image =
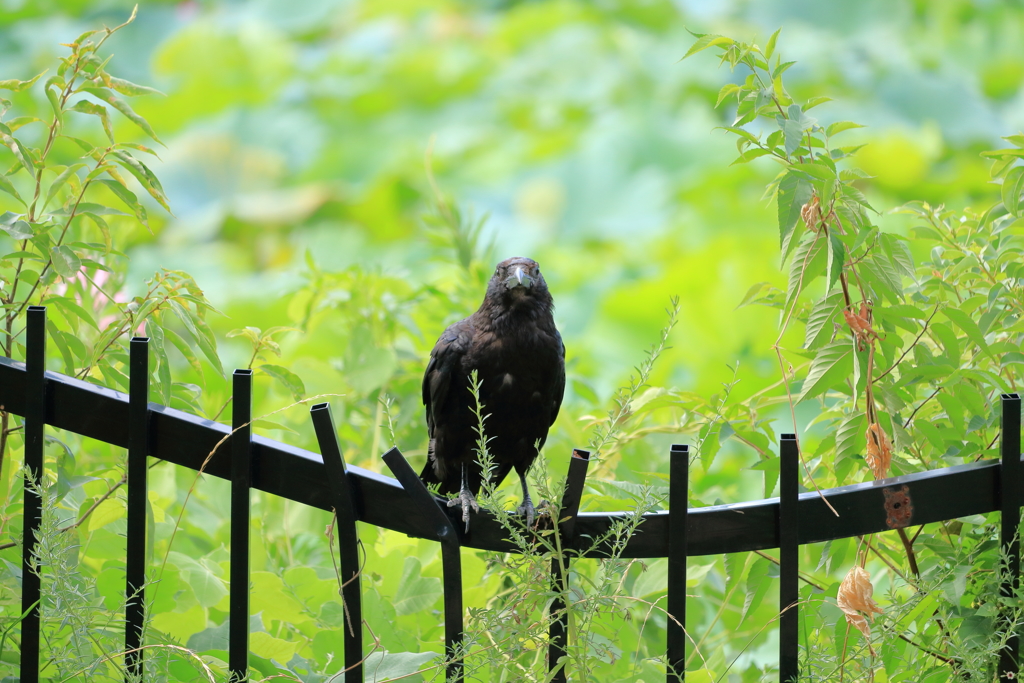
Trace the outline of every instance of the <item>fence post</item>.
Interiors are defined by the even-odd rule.
[[[382,457],[405,491],[418,505],[433,527],[441,547],[443,580],[446,656],[449,660],[445,680],[449,683],[462,683],[464,667],[462,647],[463,639],[463,605],[460,544],[455,527],[408,463],[397,447],[393,447]]]
[[[130,343],[130,357],[127,480],[126,596],[125,619],[126,681],[141,680],[143,672],[143,631],[145,616],[144,586],[145,582],[147,507],[147,456],[149,451],[148,432],[149,357],[148,338],[135,336]]]
[[[328,478],[332,490],[337,523],[342,583],[341,591],[346,619],[344,631],[344,659],[345,681],[355,682],[363,680],[361,585],[358,549],[359,540],[356,527],[357,513],[345,462],[334,425],[329,403],[321,403],[311,407],[310,411]]]
[[[1003,394],[1001,398],[1002,410],[1000,436],[1001,468],[1000,475],[1001,547],[1007,558],[1007,574],[1003,579],[1000,592],[1003,598],[1013,598],[1020,585],[1020,545],[1019,528],[1022,499],[1021,474],[1021,402],[1019,394]],[[1015,679],[1019,671],[1019,636],[1015,633],[1008,638],[1005,648],[1001,651],[998,672],[999,681]],[[1006,628],[1012,628],[1012,623],[1006,623]]]
[[[229,681],[236,683],[248,680],[249,630],[249,583],[251,460],[251,431],[252,369],[236,369],[233,376],[232,434],[230,438],[231,480],[229,635]]]
[[[685,629],[687,549],[689,451],[688,445],[672,445],[670,455],[669,535],[667,601],[667,674],[666,679],[669,683],[680,682],[685,679],[686,633]]]
[[[25,683],[37,683],[39,679],[40,614],[40,576],[36,572],[43,569],[34,565],[34,554],[41,522],[42,504],[40,495],[30,484],[41,487],[44,456],[46,320],[46,306],[29,306],[27,310],[26,349],[26,389],[24,436],[24,461],[27,472],[24,490],[24,519],[22,573],[22,606],[20,668],[20,682]]]
[[[566,639],[568,627],[568,614],[563,592],[569,567],[569,561],[566,551],[574,536],[574,528],[580,505],[582,492],[589,461],[589,451],[574,449],[570,459],[569,468],[561,503],[557,512],[558,518],[554,523],[559,536],[562,550],[561,556],[553,558],[551,564],[552,586],[555,596],[549,608],[549,616],[552,620],[549,627],[548,667],[551,673],[550,683],[562,683],[566,682],[565,663],[559,666],[559,660],[566,656]]]
[[[780,682],[785,683],[796,683],[799,675],[798,650],[798,606],[799,592],[798,577],[799,555],[798,514],[799,460],[798,445],[795,434],[782,434],[780,445],[780,493],[779,516],[780,574]]]

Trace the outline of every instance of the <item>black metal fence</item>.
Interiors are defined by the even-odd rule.
[[[128,449],[127,495],[126,668],[130,677],[142,674],[148,456],[231,480],[229,669],[232,682],[246,680],[248,668],[250,492],[253,488],[337,514],[346,623],[343,634],[346,681],[361,681],[363,657],[357,521],[440,542],[442,554],[445,634],[449,681],[462,681],[462,666],[458,657],[463,631],[460,547],[515,552],[498,521],[481,511],[467,533],[457,521],[458,512],[437,504],[396,447],[382,456],[396,480],[345,463],[327,403],[316,405],[310,410],[321,455],[250,434],[252,371],[239,369],[233,376],[233,428],[148,401],[148,339],[131,340],[129,395],[45,370],[46,307],[28,308],[25,363],[0,356],[0,409],[24,417],[25,464],[34,480],[42,476],[45,425]],[[797,442],[793,433],[780,436],[780,498],[687,510],[689,452],[686,446],[671,447],[669,511],[649,512],[620,555],[627,558],[668,558],[667,605],[667,680],[682,681],[685,657],[686,557],[780,548],[780,682],[798,679],[798,546],[1001,510],[1001,543],[1011,562],[1001,590],[1007,595],[1019,586],[1020,549],[1017,533],[1022,502],[1021,461],[1021,407],[1019,394],[1001,396],[1000,461],[986,461],[800,495]],[[578,512],[590,454],[577,450],[570,455],[558,526],[562,547],[582,558],[607,556],[611,547],[592,547],[588,539],[599,538],[627,513]],[[41,516],[41,497],[25,486],[20,681],[34,683],[39,679],[40,579],[31,567]],[[559,661],[566,648],[565,604],[552,601],[548,661],[555,681],[567,680]],[[1019,644],[1015,636],[1003,651],[999,665],[1000,680],[1017,676]],[[552,581],[559,581],[565,564],[552,564]]]

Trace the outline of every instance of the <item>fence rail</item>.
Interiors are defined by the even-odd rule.
[[[345,463],[327,403],[311,407],[311,415],[321,454],[250,434],[251,370],[235,372],[233,428],[148,401],[148,339],[136,337],[130,344],[130,395],[45,370],[46,307],[28,308],[25,363],[0,356],[0,409],[25,418],[25,464],[34,479],[42,477],[45,425],[128,449],[126,667],[129,677],[142,672],[141,636],[144,616],[146,457],[153,457],[231,481],[231,516],[229,669],[232,682],[246,680],[248,665],[248,546],[250,490],[255,489],[337,514],[346,619],[343,635],[346,681],[363,680],[357,521],[440,542],[442,550],[446,652],[449,656],[448,681],[461,681],[462,601],[460,547],[515,553],[496,518],[482,510],[468,532],[458,522],[460,512],[436,503],[396,447],[382,457],[397,480]],[[798,678],[797,579],[799,546],[996,511],[1003,512],[1002,545],[1013,561],[1002,591],[1008,595],[1019,585],[1019,513],[1022,501],[1021,406],[1017,393],[1001,396],[1000,460],[975,463],[814,492],[800,493],[796,435],[783,434],[780,441],[780,498],[687,510],[689,452],[685,446],[671,447],[669,510],[648,513],[620,556],[628,558],[668,558],[667,680],[682,681],[685,650],[686,557],[780,548],[780,681]],[[562,547],[585,559],[608,556],[609,546],[591,547],[591,539],[601,537],[626,512],[578,512],[589,454],[574,450],[566,464],[568,471],[559,524]],[[31,567],[40,515],[39,497],[26,487],[23,555],[21,683],[36,683],[39,673],[39,578]],[[565,607],[553,604],[548,663],[555,681],[566,680],[560,660],[565,650]],[[1002,654],[998,672],[1018,674],[1018,643],[1015,637]],[[558,580],[563,565],[552,566],[552,580]]]

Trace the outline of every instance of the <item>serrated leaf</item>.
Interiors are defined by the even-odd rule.
[[[757,610],[773,584],[773,580],[769,576],[770,563],[766,558],[758,557],[753,562],[747,574],[746,583],[746,592],[740,618],[740,622],[750,613]]]
[[[806,323],[804,348],[812,350],[819,347],[831,338],[833,329],[829,324],[835,317],[843,301],[843,296],[841,292],[836,292],[816,302],[813,307]]]
[[[834,169],[824,163],[806,162],[805,163],[793,164],[790,168],[794,171],[802,172],[815,179],[822,180],[837,180],[837,174]],[[821,157],[821,161],[825,161],[825,157]]]
[[[863,452],[866,447],[866,439],[865,434],[866,430],[864,413],[860,412],[844,416],[836,432],[836,449],[835,462],[837,463],[841,460]],[[837,482],[841,485],[844,482]]]
[[[824,273],[826,264],[824,250],[821,245],[821,241],[816,235],[801,242],[794,252],[791,262],[784,311],[788,312],[800,294],[812,280]]]
[[[849,121],[838,121],[829,125],[826,130],[826,134],[830,137],[847,130],[866,127],[864,125]]]
[[[289,370],[280,366],[267,364],[263,364],[257,368],[280,382],[286,388],[290,391],[295,401],[299,401],[305,398],[306,393],[304,384],[300,378]]]
[[[845,247],[835,231],[830,231],[828,235],[827,276],[827,292],[836,283],[841,275],[846,256],[845,251]]]
[[[885,253],[904,275],[912,279],[916,279],[916,270],[910,250],[905,240],[901,239],[896,236],[885,233],[880,233],[880,239]]]
[[[1012,169],[1005,177],[1001,188],[1002,200],[1004,205],[1009,213],[1019,218],[1021,217],[1021,196],[1024,191],[1024,166],[1019,166]]]
[[[713,34],[703,34],[698,39],[689,49],[680,61],[681,61],[696,53],[713,46],[718,45],[732,45],[736,42],[732,39],[724,36]]]
[[[66,245],[54,246],[50,251],[50,258],[54,268],[58,274],[65,278],[70,278],[75,276],[79,271],[81,267],[81,260],[70,247]]]
[[[842,339],[830,343],[821,349],[815,356],[812,362],[797,402],[798,403],[823,393],[834,384],[843,378],[850,375],[852,371],[852,351],[853,347],[848,339]]]
[[[792,232],[800,218],[801,209],[811,198],[813,193],[811,184],[807,179],[796,173],[788,172],[779,183],[777,195],[778,209],[778,220],[780,235],[780,246],[782,250],[784,264],[792,246]]]
[[[787,157],[791,156],[800,146],[803,134],[803,130],[798,120],[784,117],[780,114],[776,118],[779,128],[783,132],[785,153]]]
[[[832,101],[832,97],[823,96],[819,96],[808,99],[803,108],[805,112],[806,111],[821,104],[823,104]]]
[[[727,97],[740,91],[741,87],[733,83],[728,83],[720,89],[716,103],[716,108],[721,105],[722,101],[726,99]]]

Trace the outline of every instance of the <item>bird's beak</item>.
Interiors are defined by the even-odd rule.
[[[527,289],[533,287],[534,281],[532,277],[524,271],[522,267],[516,267],[514,273],[505,280],[505,285],[507,289],[512,289],[520,287],[527,288]]]

